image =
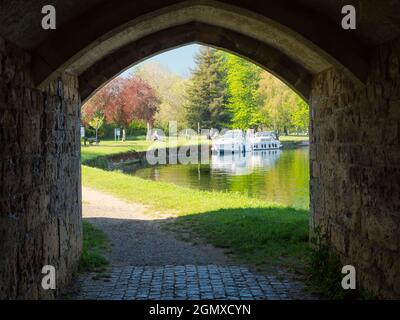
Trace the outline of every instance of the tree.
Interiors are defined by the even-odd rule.
[[[104,109],[107,104],[109,99],[109,95],[106,90],[102,90],[92,97],[88,102],[83,105],[81,116],[81,120],[84,126],[87,127],[89,126],[95,129],[96,141],[98,138],[98,133],[100,129],[104,123]]]
[[[126,80],[123,85],[120,96],[126,117],[125,119],[129,121],[128,123],[125,122],[124,124],[128,125],[134,120],[143,120],[152,124],[153,124],[154,120],[154,116],[158,109],[159,102],[160,102],[153,88],[143,80],[138,77],[134,76]]]
[[[296,109],[293,111],[292,116],[292,121],[293,125],[296,129],[296,131],[298,134],[300,130],[301,133],[308,133],[309,123],[309,107],[307,103],[299,96],[296,96]]]
[[[142,120],[152,122],[159,103],[154,91],[146,82],[137,77],[133,76],[134,77],[119,79],[119,82],[113,86],[113,90],[109,90],[110,96],[109,102],[104,109],[104,114],[108,123],[112,123],[124,129],[128,127],[133,120]]]
[[[187,102],[185,115],[187,124],[192,128],[197,128],[198,122],[202,127],[211,128],[221,128],[226,126],[230,123],[231,114],[227,106],[228,100],[227,84],[225,71],[222,67],[222,54],[215,49],[208,47],[201,47],[199,53],[195,56],[196,68],[192,72],[192,76],[187,87]]]
[[[302,100],[294,91],[281,81],[268,72],[262,71],[259,92],[262,101],[262,111],[266,118],[270,119],[267,127],[276,131],[280,134],[289,134],[290,131],[301,131],[306,132],[309,124],[309,109],[307,103]]]
[[[185,92],[186,86],[186,80],[172,73],[167,69],[158,63],[147,63],[136,70],[135,75],[149,84],[155,91],[157,96],[160,101],[159,107],[154,117],[155,125],[167,131],[169,126],[169,121],[176,121],[179,129],[184,126],[185,114],[186,96]]]
[[[130,77],[119,77],[114,79],[102,88],[83,106],[82,113],[82,122],[98,130],[102,125],[105,119],[108,124],[113,124],[122,128],[124,133],[127,127],[135,120],[154,123],[154,116],[158,109],[159,101],[152,87],[148,85],[145,81],[135,76]]]
[[[259,128],[266,122],[260,109],[260,98],[258,92],[260,76],[262,69],[250,62],[235,55],[224,53],[223,56],[224,69],[227,76],[227,80],[229,96],[229,108],[233,116],[231,123],[232,127],[246,130],[249,128]]]
[[[89,123],[90,126],[95,129],[96,142],[98,139],[98,130],[103,126],[104,122],[104,117],[101,113],[98,114],[92,118],[92,119]]]

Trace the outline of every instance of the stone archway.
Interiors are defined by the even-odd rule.
[[[88,20],[93,28],[80,30],[77,21],[65,26],[51,37],[34,49],[33,63],[35,84],[41,86],[62,71],[77,75],[82,80],[81,75],[96,64],[103,70],[105,80],[133,63],[150,55],[183,43],[198,41],[217,46],[242,54],[269,69],[278,76],[282,73],[290,71],[299,73],[297,78],[283,75],[279,77],[295,89],[297,83],[308,77],[332,68],[344,70],[351,79],[358,83],[363,83],[366,79],[366,72],[369,56],[365,46],[359,41],[348,34],[331,26],[304,8],[287,6],[286,4],[278,5],[271,3],[264,15],[246,8],[222,2],[207,1],[185,1],[171,4],[167,2],[151,12],[145,11],[140,16],[138,8],[127,15],[132,9],[132,4],[124,3],[117,9],[125,10],[111,19],[110,25],[100,28],[101,22],[97,15],[106,14],[106,8],[99,8],[96,17],[91,13],[79,18]],[[319,34],[325,32],[341,40],[340,46],[334,45]],[[313,17],[313,27],[320,31],[309,30],[304,22]],[[297,20],[298,29],[294,29],[292,25]],[[75,36],[76,32],[83,33],[79,38]],[[105,69],[110,63],[115,66]],[[97,83],[92,90],[98,88]]]
[[[79,113],[81,102],[112,77],[130,65],[160,51],[191,42],[205,43],[243,55],[274,73],[309,101],[311,106],[311,227],[319,226],[327,232],[330,245],[340,256],[343,263],[356,265],[359,283],[380,297],[398,297],[400,293],[399,273],[400,249],[400,206],[399,112],[400,7],[384,0],[379,11],[367,1],[352,1],[358,9],[361,4],[364,16],[357,31],[344,31],[339,24],[341,2],[307,0],[251,2],[233,1],[155,1],[150,4],[121,1],[118,7],[112,1],[88,0],[59,4],[60,26],[52,33],[38,29],[42,1],[6,2],[1,14],[0,37],[0,104],[2,108],[0,142],[4,147],[1,170],[0,293],[1,298],[36,298],[53,296],[40,289],[40,270],[44,263],[55,265],[59,271],[58,284],[61,288],[68,280],[78,261],[81,245],[81,231],[79,133]]]

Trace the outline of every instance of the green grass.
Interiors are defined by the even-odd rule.
[[[147,180],[117,172],[104,171],[99,169],[82,166],[82,177],[83,185],[101,190],[127,201],[143,203],[163,212],[172,212],[178,216],[167,221],[166,228],[186,236],[193,241],[205,241],[226,249],[231,252],[234,260],[253,265],[261,269],[279,265],[298,270],[304,268],[304,259],[307,254],[308,246],[308,223],[309,215],[306,210],[300,210],[266,202],[262,200],[231,192],[204,191],[177,186],[173,184]]]
[[[87,221],[83,220],[83,249],[80,261],[79,268],[79,272],[91,272],[104,273],[107,269],[109,262],[104,256],[105,252],[109,249],[110,245],[109,240],[105,233],[91,224]]]
[[[309,139],[309,137],[308,136],[304,136],[298,135],[300,136],[294,135],[290,135],[286,136],[282,135],[278,137],[281,142],[295,142],[308,141]]]
[[[308,248],[308,213],[302,210],[297,210],[289,208],[270,206],[256,208],[245,208],[223,209],[205,213],[180,217],[171,222],[166,228],[179,234],[180,230],[186,230],[190,233],[184,233],[183,240],[197,241],[192,235],[200,237],[200,243],[205,240],[217,247],[224,248],[231,253],[234,261],[254,266],[263,271],[270,271],[280,265],[284,266],[294,271],[303,272]]]
[[[88,143],[86,147],[85,147],[82,142],[81,147],[81,159],[82,163],[88,160],[91,160],[101,156],[123,153],[131,151],[142,151],[146,150],[152,143],[143,139],[141,140],[136,140],[121,142],[116,142],[113,140],[109,140],[101,141],[99,145],[94,144],[89,146]]]

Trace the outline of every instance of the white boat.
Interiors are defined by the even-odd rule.
[[[237,129],[233,130],[228,130],[223,135],[217,136],[212,139],[212,151],[223,154],[228,153],[246,152],[251,151],[251,146],[242,130]]]
[[[266,150],[280,149],[283,145],[281,143],[273,132],[257,132],[255,134],[251,140],[251,146],[253,151]]]

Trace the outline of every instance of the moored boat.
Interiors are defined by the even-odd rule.
[[[251,147],[242,130],[236,129],[234,130],[230,130],[226,131],[223,135],[218,136],[212,139],[212,151],[215,152],[224,154],[225,153],[229,153],[246,152],[251,151]]]
[[[279,149],[283,146],[282,145],[281,143],[273,132],[257,132],[252,139],[251,143],[252,151],[267,150]]]

